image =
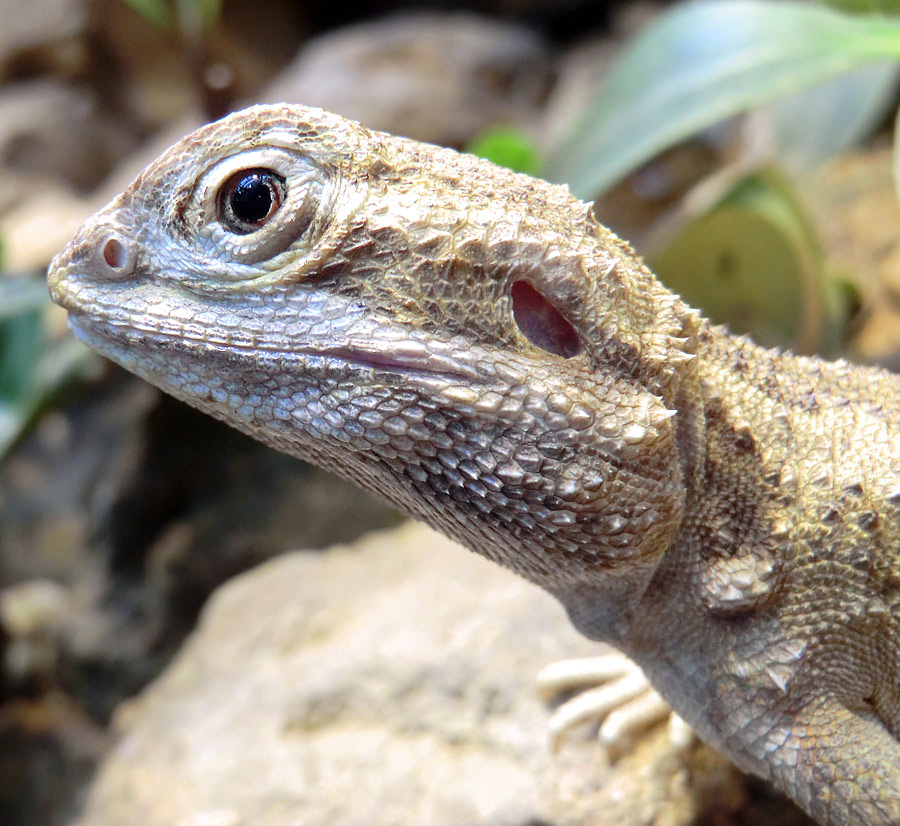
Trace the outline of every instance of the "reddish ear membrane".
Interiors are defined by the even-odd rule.
[[[513,283],[510,293],[514,319],[522,334],[534,345],[546,351],[565,358],[572,358],[581,352],[582,346],[578,335],[572,326],[551,303],[528,283],[520,280]]]

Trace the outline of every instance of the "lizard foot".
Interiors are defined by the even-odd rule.
[[[589,722],[599,723],[598,738],[613,758],[629,748],[642,732],[668,718],[669,736],[674,747],[679,750],[687,749],[693,742],[693,732],[650,685],[640,668],[624,655],[616,653],[602,656],[558,661],[542,669],[537,678],[539,690],[547,700],[575,691],[580,692],[562,702],[553,713],[548,724],[551,748],[557,752],[565,735],[576,726]]]

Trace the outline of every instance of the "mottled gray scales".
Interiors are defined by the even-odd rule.
[[[50,289],[81,339],[156,385],[280,449],[330,467],[556,595],[584,634],[612,642],[637,661],[677,712],[740,766],[769,779],[824,824],[900,824],[900,380],[887,372],[766,351],[709,324],[660,284],[625,244],[592,220],[590,209],[562,188],[506,171],[476,158],[378,133],[320,110],[278,105],[250,109],[197,131],[153,163],[127,191],[89,221],[50,268]]]

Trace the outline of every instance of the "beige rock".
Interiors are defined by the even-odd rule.
[[[79,826],[150,826],[346,824],[644,823],[686,825],[713,804],[723,825],[744,799],[741,777],[712,752],[699,746],[688,757],[674,754],[662,729],[651,733],[631,755],[612,765],[588,734],[568,740],[559,756],[549,754],[545,727],[548,715],[533,687],[534,673],[551,658],[595,654],[603,647],[577,636],[552,598],[423,527],[409,524],[329,552],[298,552],[276,559],[229,583],[214,596],[195,635],[162,678],[117,715],[122,738],[101,771]]]

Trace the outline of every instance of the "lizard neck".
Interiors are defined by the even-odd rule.
[[[675,615],[742,612],[758,608],[773,595],[783,560],[784,504],[796,474],[789,467],[797,447],[792,431],[798,412],[779,409],[794,387],[783,393],[776,379],[780,361],[808,362],[815,371],[821,363],[763,349],[699,318],[685,340],[692,360],[669,365],[670,377],[661,387],[666,406],[677,411],[674,423],[679,472],[673,472],[669,483],[680,490],[683,498],[678,524],[673,524],[666,550],[646,568],[632,566],[617,577],[607,572],[576,592],[560,595],[575,625],[588,636],[613,642],[640,661],[646,630],[655,638],[651,627]],[[781,375],[797,375],[798,364]],[[783,421],[781,430],[773,426],[773,419]],[[690,625],[686,615],[680,627]]]
[[[681,526],[645,593],[623,644],[640,661],[646,660],[648,640],[653,636],[653,656],[660,656],[660,622],[681,628],[708,627],[711,615],[726,623],[752,615],[761,616],[778,604],[781,591],[816,559],[840,562],[829,548],[844,546],[826,539],[843,531],[864,538],[855,557],[840,564],[871,566],[876,580],[896,541],[900,524],[895,503],[900,497],[900,444],[896,398],[900,398],[900,378],[883,370],[856,368],[766,349],[704,322],[698,333],[693,382],[684,384],[685,407],[679,407],[679,435],[686,492]]]
[[[652,278],[644,295],[658,291],[660,311],[653,317],[666,319],[660,326],[668,337],[667,346],[658,348],[656,365],[648,358],[653,375],[640,377],[668,410],[676,412],[672,420],[673,438],[667,448],[671,452],[663,484],[675,504],[665,524],[666,532],[654,551],[631,560],[628,566],[595,568],[563,591],[548,587],[565,606],[572,622],[585,636],[609,642],[625,649],[654,581],[680,535],[681,525],[691,501],[701,499],[706,457],[706,424],[703,391],[703,357],[699,351],[699,340],[709,324]],[[659,463],[663,453],[658,444],[648,448],[641,462],[648,467]]]

